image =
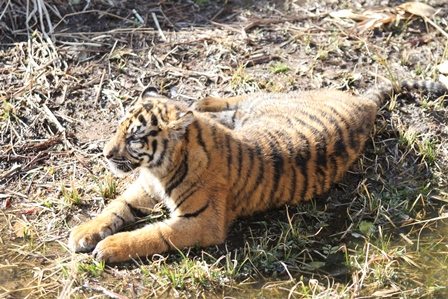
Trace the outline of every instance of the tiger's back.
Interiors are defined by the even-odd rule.
[[[121,123],[116,134],[104,148],[104,156],[116,173],[128,173],[139,166],[140,175],[137,181],[110,205],[96,218],[74,229],[70,236],[69,246],[76,251],[94,250],[95,257],[108,261],[115,262],[196,245],[207,246],[224,242],[230,223],[237,217],[309,199],[328,191],[333,184],[340,180],[349,167],[358,157],[371,130],[379,106],[392,94],[392,86],[369,91],[364,97],[358,97],[339,91],[320,90],[288,93],[261,93],[222,99],[209,97],[199,101],[191,109],[180,103],[161,97],[152,90],[144,91],[141,99]],[[170,218],[135,231],[117,233],[124,225],[134,222],[138,213],[144,213],[161,201],[170,211]],[[403,82],[402,87],[423,90],[437,95],[446,93],[446,88],[439,83],[427,82],[413,83]]]
[[[329,190],[334,183],[339,181],[348,168],[359,155],[373,124],[378,108],[374,102],[368,99],[359,98],[342,92],[320,90],[320,91],[288,93],[288,94],[265,93],[243,96],[234,107],[226,105],[233,113],[224,114],[228,119],[219,121],[233,128],[233,142],[223,140],[215,146],[227,148],[226,158],[221,163],[228,166],[229,206],[238,215],[245,215],[275,207],[279,207],[287,203],[294,204],[303,199],[310,199]],[[212,103],[218,104],[222,99],[207,98],[195,106],[196,110],[216,111],[217,107],[211,107]]]
[[[202,100],[194,105],[195,110],[208,112],[221,123],[234,130],[235,136],[244,143],[246,151],[242,153],[238,147],[238,142],[233,146],[226,144],[216,144],[228,148],[228,158],[227,165],[235,165],[229,186],[232,193],[230,209],[236,210],[237,215],[245,215],[275,207],[280,207],[287,203],[295,204],[301,200],[307,200],[328,191],[334,183],[339,181],[354,161],[359,157],[370,132],[380,105],[392,95],[392,85],[383,85],[378,88],[371,89],[362,97],[335,90],[319,90],[285,93],[260,93],[224,99],[210,97]],[[422,90],[433,95],[440,96],[446,93],[446,87],[440,83],[428,81],[402,81],[400,87],[409,90]],[[232,163],[234,152],[241,156]]]

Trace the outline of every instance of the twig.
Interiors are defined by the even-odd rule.
[[[65,132],[65,129],[60,123],[51,111],[46,104],[43,104],[43,110],[49,119],[55,124],[58,129],[59,132],[61,133]]]
[[[33,0],[35,6],[37,6],[39,13],[39,19],[41,27],[41,30],[44,36],[48,41],[52,39],[48,36],[52,34],[53,30],[53,29],[49,15],[44,3],[43,0]],[[44,16],[47,23],[48,29],[48,34],[45,29],[44,20]]]
[[[145,22],[144,20],[138,12],[134,9],[132,9],[132,11],[133,13],[141,24],[144,24]]]
[[[111,298],[118,299],[128,299],[128,297],[124,296],[114,292],[110,291],[98,284],[88,283],[87,282],[84,286],[85,288],[90,289],[94,291],[101,292],[105,295]]]
[[[448,38],[448,33],[446,32],[435,23],[429,18],[425,16],[423,16],[424,20],[431,24],[433,26],[439,31],[447,38]]]
[[[9,5],[10,5],[11,0],[8,0],[8,2],[5,7],[5,8],[0,16],[0,21],[2,19],[4,15],[7,10]]]
[[[97,104],[102,91],[102,87],[105,74],[105,69],[103,69],[102,75],[100,81],[97,93],[95,99],[94,104],[95,102],[95,106]]]
[[[230,31],[232,31],[240,34],[245,35],[245,32],[241,29],[234,28],[231,26],[212,21],[209,21],[210,23],[214,25]]]
[[[128,22],[132,24],[135,23],[135,22],[126,18],[119,16],[115,14],[110,13],[106,11],[96,10],[87,10],[85,11],[72,13],[66,14],[64,16],[54,27],[53,25],[53,30],[61,24],[66,18],[78,15],[85,14],[93,13],[97,13],[100,15],[105,15],[113,17],[123,21]]]
[[[251,67],[259,64],[263,64],[268,62],[272,60],[280,60],[280,58],[279,56],[267,54],[268,55],[263,55],[255,57],[252,57],[246,60],[243,64],[243,65]]]
[[[159,9],[159,11],[168,23],[174,28],[179,29],[178,26],[177,26],[171,22],[171,21],[165,14],[162,9]]]
[[[0,175],[0,181],[4,179],[12,176],[18,173],[22,170],[22,166],[16,164],[11,167],[11,169],[5,172]]]
[[[68,140],[66,137],[66,130],[60,123],[51,111],[46,105],[47,104],[43,104],[44,112],[51,121],[55,124],[58,129],[59,132],[62,133],[63,139],[65,145],[67,150],[72,147],[72,145]]]
[[[156,14],[153,11],[151,14],[154,21],[156,27],[162,39],[162,40],[166,42],[167,40],[167,39],[160,27]]]

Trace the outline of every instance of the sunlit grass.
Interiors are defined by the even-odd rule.
[[[65,185],[61,185],[61,192],[64,199],[64,202],[68,204],[79,205],[82,203],[82,199],[81,195],[78,190],[78,188],[76,188],[74,183],[72,180],[71,187],[72,188],[66,188]]]

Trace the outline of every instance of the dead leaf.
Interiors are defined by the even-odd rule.
[[[34,213],[37,214],[38,212],[38,208],[31,208],[33,209],[29,209],[18,212],[18,214],[25,215],[29,215]]]
[[[11,204],[11,200],[12,199],[8,198],[4,201],[3,207],[2,205],[2,209],[6,209],[10,208]]]
[[[418,2],[409,2],[401,4],[395,7],[399,13],[404,14],[404,12],[406,12],[417,16],[424,17],[429,17],[433,16],[436,12],[436,9],[424,3]]]
[[[330,16],[334,18],[346,18],[361,22],[355,27],[361,32],[383,26],[383,25],[394,22],[398,22],[402,19],[417,16],[425,18],[433,16],[438,11],[425,3],[415,2],[407,2],[392,8],[386,7],[386,8],[367,10],[360,14],[354,13],[350,10],[341,10],[330,13]]]
[[[366,16],[366,19],[358,24],[357,26],[358,30],[362,32],[370,29],[380,27],[385,24],[393,22],[396,20],[396,15],[393,14],[388,12],[371,11],[367,11],[362,14]]]
[[[334,11],[336,12],[330,12],[329,15],[334,18],[346,18],[351,19],[357,21],[362,21],[366,19],[366,16],[365,16],[361,14],[356,14],[351,11],[352,10],[343,9],[345,10]]]
[[[392,285],[389,289],[378,290],[374,292],[371,296],[374,297],[384,297],[389,296],[399,291],[399,290],[396,286]]]
[[[14,232],[17,238],[23,238],[25,234],[26,229],[26,225],[22,222],[20,221],[16,221],[13,226]]]

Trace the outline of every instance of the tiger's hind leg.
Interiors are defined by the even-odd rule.
[[[149,214],[158,201],[148,193],[143,187],[138,179],[125,192],[110,203],[98,216],[91,220],[76,227],[71,231],[68,244],[70,249],[76,252],[84,252],[91,251],[100,241],[122,229],[126,225],[134,222],[139,214]]]
[[[238,96],[225,98],[209,97],[196,101],[193,105],[193,109],[197,111],[208,112],[218,112],[228,110],[234,110],[238,108],[238,104],[246,99],[248,95],[241,95],[243,96]]]

